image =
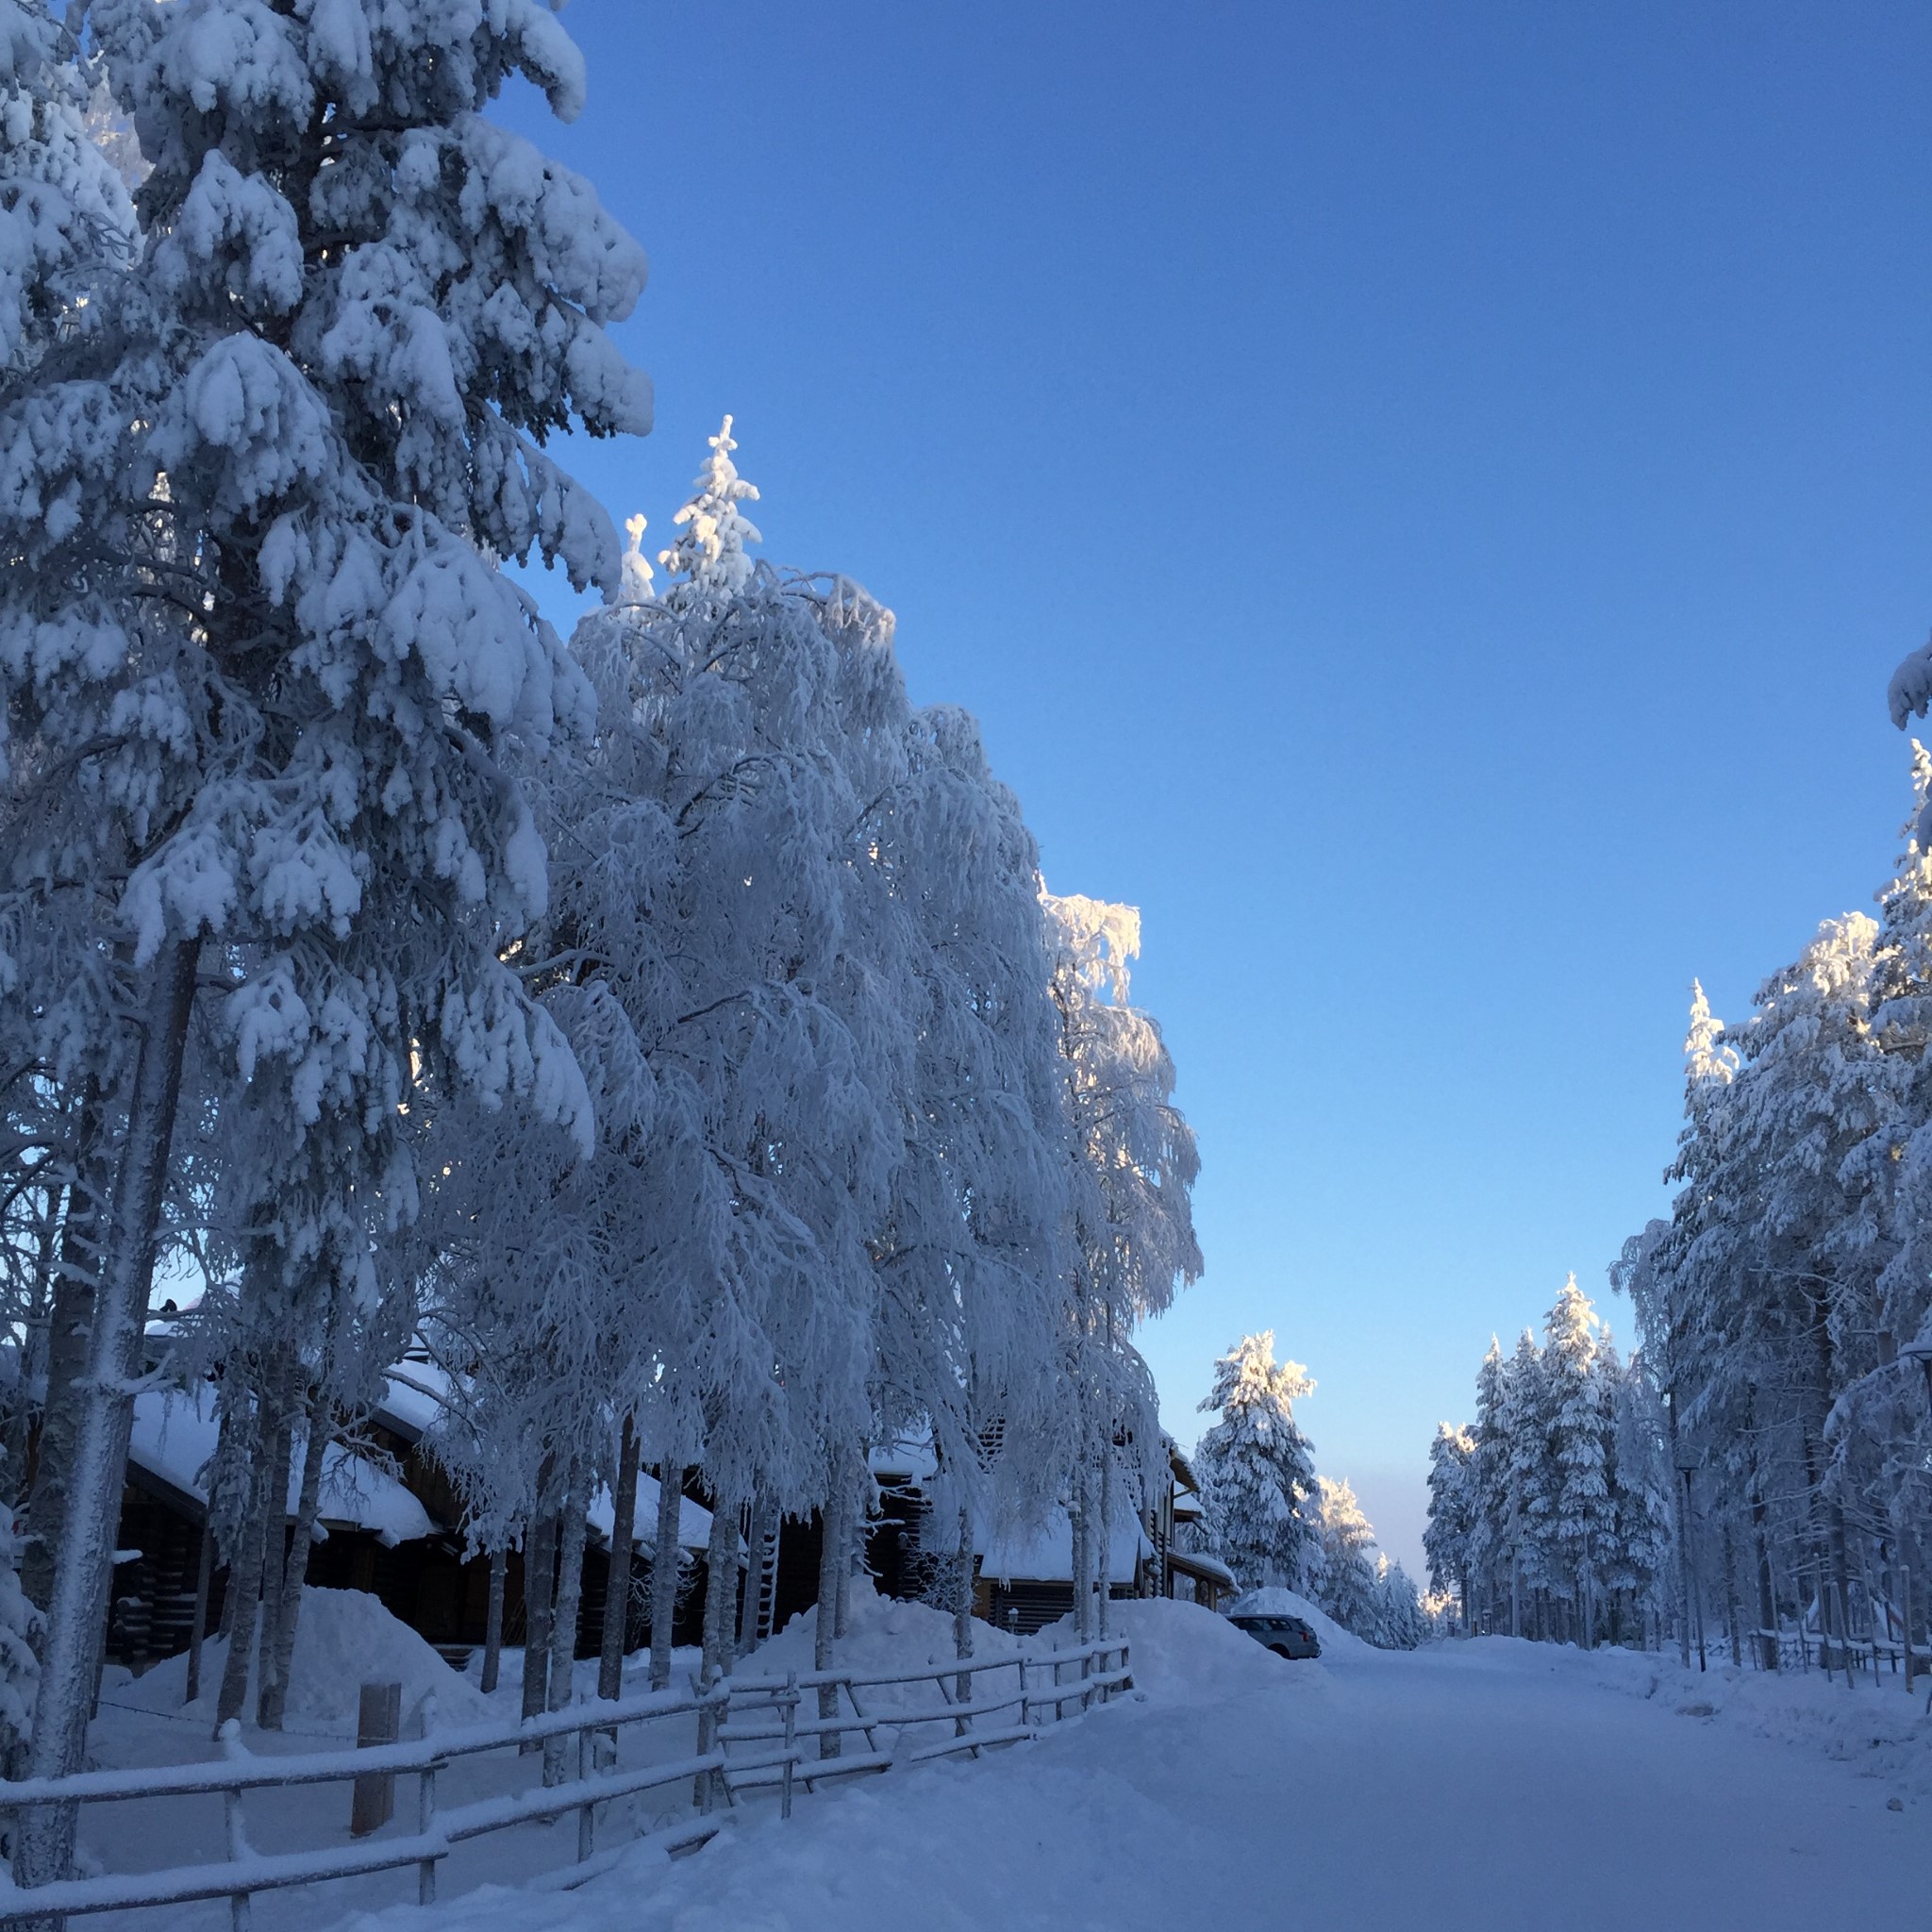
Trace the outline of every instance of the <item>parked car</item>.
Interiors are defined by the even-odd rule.
[[[1320,1657],[1320,1644],[1313,1628],[1301,1617],[1284,1614],[1238,1614],[1231,1615],[1229,1621],[1278,1656],[1290,1659],[1312,1658]]]

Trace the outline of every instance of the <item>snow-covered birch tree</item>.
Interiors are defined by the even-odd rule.
[[[643,258],[581,182],[479,112],[510,75],[529,75],[566,117],[582,101],[582,60],[545,7],[511,0],[487,13],[348,3],[268,10],[242,0],[98,0],[88,19],[151,170],[139,197],[145,250],[102,302],[99,350],[15,384],[0,415],[17,489],[0,508],[9,564],[0,604],[9,735],[61,744],[93,813],[114,910],[103,941],[126,944],[140,1019],[56,1575],[32,1763],[44,1775],[78,1763],[122,1457],[191,1004],[205,957],[235,979],[223,1011],[237,1079],[283,1087],[288,1117],[279,1170],[252,1197],[287,1186],[290,1209],[258,1220],[258,1261],[301,1298],[371,1226],[408,1211],[412,1179],[394,1145],[363,1145],[375,1114],[429,1061],[496,1097],[517,1092],[589,1135],[585,1091],[562,1039],[497,956],[544,907],[543,850],[505,754],[589,722],[587,691],[558,640],[494,560],[541,554],[582,582],[617,581],[618,549],[607,517],[542,451],[542,438],[575,419],[601,434],[646,429],[650,391],[602,333],[641,290]],[[25,1835],[21,1875],[44,1879],[66,1866],[71,1818]]]

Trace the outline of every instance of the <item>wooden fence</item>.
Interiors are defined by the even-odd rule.
[[[1108,1641],[1067,1650],[977,1659],[871,1677],[845,1671],[723,1679],[712,1689],[586,1703],[516,1723],[435,1730],[433,1701],[425,1701],[421,1739],[373,1747],[270,1757],[248,1753],[233,1719],[222,1728],[222,1757],[201,1763],[0,1783],[0,1814],[15,1817],[31,1808],[220,1793],[224,1804],[228,1856],[223,1860],[17,1888],[0,1875],[0,1924],[227,1897],[234,1932],[247,1932],[254,1893],[414,1866],[420,1903],[435,1901],[439,1864],[458,1843],[525,1824],[576,1813],[578,1867],[593,1861],[598,1806],[684,1781],[693,1788],[689,1815],[648,1835],[670,1851],[699,1845],[720,1829],[721,1814],[748,1793],[771,1788],[789,1817],[795,1787],[1006,1744],[1036,1736],[1043,1726],[1130,1686],[1126,1642]],[[247,1838],[242,1798],[251,1790],[340,1783],[386,1774],[417,1778],[415,1831],[354,1844],[271,1854],[254,1852]],[[437,1777],[458,1757],[539,1748],[545,1756],[541,1787],[439,1809]],[[672,1761],[623,1767],[615,1740],[625,1727],[695,1717],[698,1752]],[[937,1701],[909,1710],[865,1708],[875,1690],[933,1684]],[[950,1725],[950,1734],[905,1751],[881,1747],[878,1734]],[[988,1674],[1015,1674],[1014,1695],[974,1695]],[[800,1716],[808,1692],[832,1714]],[[864,1738],[864,1751],[846,1752],[847,1738]]]

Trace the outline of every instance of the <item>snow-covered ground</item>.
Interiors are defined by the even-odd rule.
[[[1654,1657],[1580,1654],[1495,1639],[1397,1655],[1341,1648],[1320,1663],[1287,1663],[1191,1606],[1120,1606],[1144,1691],[1002,1756],[905,1773],[810,1799],[790,1823],[756,1816],[695,1855],[671,1860],[644,1846],[577,1892],[539,1897],[482,1890],[438,1911],[439,1932],[901,1932],[907,1927],[1293,1928],[1340,1932],[1697,1927],[1703,1932],[1923,1923],[1932,1876],[1932,1721],[1899,1690],[1786,1682],[1801,1719],[1773,1737],[1774,1698],[1749,1681],[1683,1674]],[[408,1932],[413,1913],[384,1913],[380,1932]],[[1891,1740],[1853,1754],[1858,1735]]]
[[[300,1908],[308,1926],[351,1918],[358,1932],[903,1932],[903,1927],[1253,1928],[1652,1928],[1715,1932],[1923,1922],[1932,1875],[1932,1717],[1897,1687],[1679,1669],[1674,1659],[1482,1640],[1396,1655],[1329,1642],[1321,1662],[1289,1663],[1192,1606],[1152,1602],[1116,1607],[1133,1650],[1138,1693],[1015,1749],[892,1774],[804,1798],[789,1823],[762,1805],[736,1813],[716,1843],[674,1859],[642,1841],[575,1892],[522,1890],[507,1845],[440,1907],[355,1911],[385,1894],[342,1889]],[[916,1606],[866,1605],[857,1635],[861,1668],[924,1663],[943,1621]],[[782,1670],[808,1657],[809,1630],[794,1625],[763,1660]],[[524,1839],[526,1874],[569,1861],[570,1846]]]

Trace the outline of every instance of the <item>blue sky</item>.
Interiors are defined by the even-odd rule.
[[[525,89],[502,112],[591,178],[652,255],[653,283],[620,340],[658,383],[658,428],[642,443],[579,445],[573,461],[619,516],[644,508],[657,543],[727,408],[774,561],[846,571],[893,607],[913,696],[971,706],[1040,838],[1051,885],[1140,904],[1147,948],[1135,991],[1165,1025],[1205,1161],[1196,1207],[1208,1274],[1144,1339],[1174,1432],[1191,1441],[1213,1355],[1259,1325],[1319,1380],[1302,1413],[1325,1472],[1352,1476],[1391,1548],[1416,1556],[1425,1446],[1439,1418],[1460,1415],[1487,1338],[1540,1319],[1570,1270],[1594,1293],[1622,1237],[1658,1209],[1680,1105],[1678,1045],[1692,974],[1730,1018],[1824,916],[1867,904],[1889,868],[1907,797],[1906,743],[1884,717],[1886,678],[1932,621],[1927,576],[1932,12],[1922,5],[1140,5],[673,8],[576,0],[564,18],[591,59],[588,111],[560,129]]]

